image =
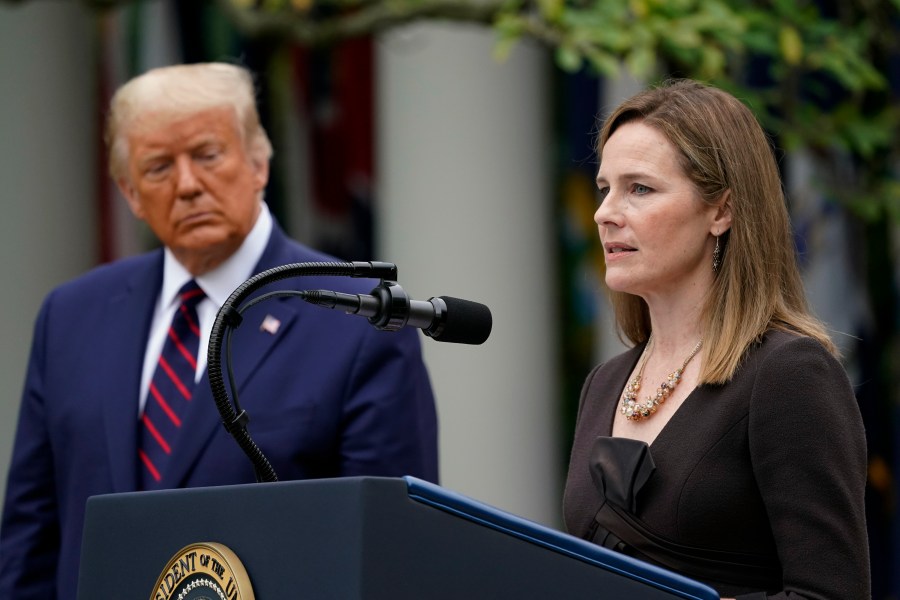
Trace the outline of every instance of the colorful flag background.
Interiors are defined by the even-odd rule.
[[[555,120],[558,139],[557,168],[558,194],[558,238],[560,246],[559,285],[563,346],[561,354],[563,413],[565,454],[574,429],[574,422],[582,383],[598,358],[598,336],[616,334],[599,327],[604,306],[602,299],[603,254],[593,217],[597,206],[595,179],[598,165],[594,141],[601,101],[601,81],[587,70],[571,75],[556,73]]]

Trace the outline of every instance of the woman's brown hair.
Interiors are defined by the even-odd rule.
[[[638,121],[660,131],[678,151],[682,168],[696,186],[703,201],[714,204],[725,200],[732,213],[732,226],[719,240],[724,246],[718,271],[701,315],[704,344],[704,359],[699,383],[724,383],[733,377],[747,348],[770,329],[787,330],[814,338],[836,355],[837,351],[823,324],[810,313],[798,267],[781,180],[771,143],[749,109],[729,93],[692,80],[675,80],[639,93],[618,106],[604,122],[597,147],[599,157],[609,137],[624,123]],[[621,335],[636,344],[648,341],[651,325],[647,306],[643,299],[631,294],[609,291]]]

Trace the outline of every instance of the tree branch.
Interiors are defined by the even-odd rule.
[[[302,45],[315,46],[332,44],[344,39],[377,33],[398,25],[429,18],[490,25],[504,4],[506,0],[427,0],[420,2],[375,2],[359,6],[354,10],[332,17],[303,16],[296,12],[271,12],[239,8],[230,0],[217,0],[220,7],[239,31],[250,37],[271,36],[289,39]]]

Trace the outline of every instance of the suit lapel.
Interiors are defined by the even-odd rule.
[[[239,398],[252,417],[252,407],[244,402],[244,391],[254,389],[254,385],[265,386],[253,380],[259,366],[289,332],[298,312],[283,298],[265,301],[244,315],[245,319],[237,330],[232,331],[232,361]],[[224,426],[212,395],[207,372],[199,381],[185,417],[186,427],[182,428],[173,446],[173,453],[176,457],[160,483],[162,487],[184,487],[213,435]],[[282,259],[282,251],[286,237],[276,226],[266,250],[256,268],[255,274],[290,261]],[[282,283],[264,287],[257,293],[264,293],[277,289],[290,289],[291,285]],[[223,376],[228,384],[223,343]],[[277,327],[272,320],[264,327],[266,316],[277,321]],[[229,388],[229,401],[233,403],[233,393]]]
[[[96,345],[100,364],[108,365],[108,372],[100,379],[98,396],[103,403],[104,429],[114,492],[134,491],[137,485],[137,442],[138,400],[147,335],[161,281],[161,253],[133,273],[119,292],[110,294],[104,323],[96,328],[99,339]]]

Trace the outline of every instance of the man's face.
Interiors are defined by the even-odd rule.
[[[236,116],[231,106],[205,110],[184,118],[160,121],[150,117],[134,125],[127,133],[129,153],[126,176],[117,181],[135,216],[146,222],[157,237],[193,275],[199,275],[218,266],[238,249],[252,228],[260,211],[260,194],[268,180],[268,161],[252,159],[241,139]]]

